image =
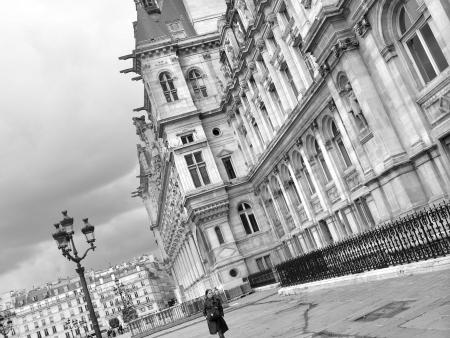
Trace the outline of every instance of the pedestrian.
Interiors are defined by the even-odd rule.
[[[220,338],[225,338],[224,333],[228,331],[228,327],[223,317],[224,315],[222,304],[220,297],[216,297],[212,289],[207,289],[205,293],[205,298],[203,314],[207,320],[208,328],[211,334],[213,335],[217,333]]]

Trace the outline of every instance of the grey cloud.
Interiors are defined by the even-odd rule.
[[[119,70],[130,66],[116,58],[134,49],[132,22],[135,18],[134,1],[106,0],[73,2],[68,0],[26,0],[0,3],[0,11],[7,14],[0,22],[0,44],[7,51],[0,55],[0,176],[0,289],[15,282],[32,286],[34,279],[51,279],[52,274],[69,272],[65,266],[49,266],[43,257],[62,263],[56,248],[46,249],[42,243],[49,243],[53,223],[61,219],[60,211],[66,207],[79,223],[82,217],[89,217],[96,226],[100,245],[98,251],[86,262],[96,267],[155,249],[154,241],[148,229],[144,208],[139,200],[130,198],[130,193],[137,185],[136,134],[131,122],[131,109],[142,104],[142,86],[119,74]],[[47,274],[25,274],[26,269],[34,270],[39,263]],[[118,219],[127,220],[119,225]]]

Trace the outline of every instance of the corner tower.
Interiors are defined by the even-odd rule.
[[[179,286],[181,298],[190,299],[203,295],[205,289],[216,286],[225,289],[232,294],[246,288],[248,272],[246,261],[247,256],[261,250],[271,250],[272,239],[269,226],[258,225],[254,214],[260,213],[251,188],[243,179],[248,173],[247,163],[221,105],[225,80],[221,69],[220,36],[217,30],[217,19],[226,10],[224,2],[217,0],[212,1],[168,0],[154,2],[135,0],[138,20],[133,23],[136,47],[132,53],[121,59],[133,59],[133,67],[122,72],[134,72],[138,75],[132,79],[144,82],[144,106],[134,111],[146,111],[146,115],[133,117],[133,121],[141,142],[138,146],[138,156],[140,164],[140,186],[134,195],[142,198],[149,214],[150,226],[156,237],[161,253]],[[255,234],[258,245],[252,246],[245,238],[247,230]],[[246,220],[247,228],[240,226],[242,217]],[[204,9],[198,6],[204,2]]]

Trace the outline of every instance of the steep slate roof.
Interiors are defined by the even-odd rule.
[[[182,0],[165,0],[160,2],[162,6],[161,11],[161,15],[153,14],[149,15],[142,6],[137,6],[137,22],[135,22],[135,33],[136,45],[145,41],[151,42],[153,40],[157,40],[162,37],[170,37],[170,33],[166,24],[174,21],[181,20],[187,38],[196,35],[194,28],[189,18],[189,16]]]

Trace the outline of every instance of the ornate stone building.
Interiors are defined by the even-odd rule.
[[[135,71],[145,87],[144,106],[147,116],[133,118],[141,143],[137,148],[141,168],[140,185],[136,194],[142,197],[161,251],[186,299],[197,297],[211,284],[230,289],[245,283],[247,276],[289,258],[321,247],[448,196],[450,189],[450,8],[447,0],[247,0],[207,1],[203,12],[199,1],[161,1],[135,0],[137,12],[135,27],[136,50],[125,58],[133,58],[133,67],[123,72]]]

